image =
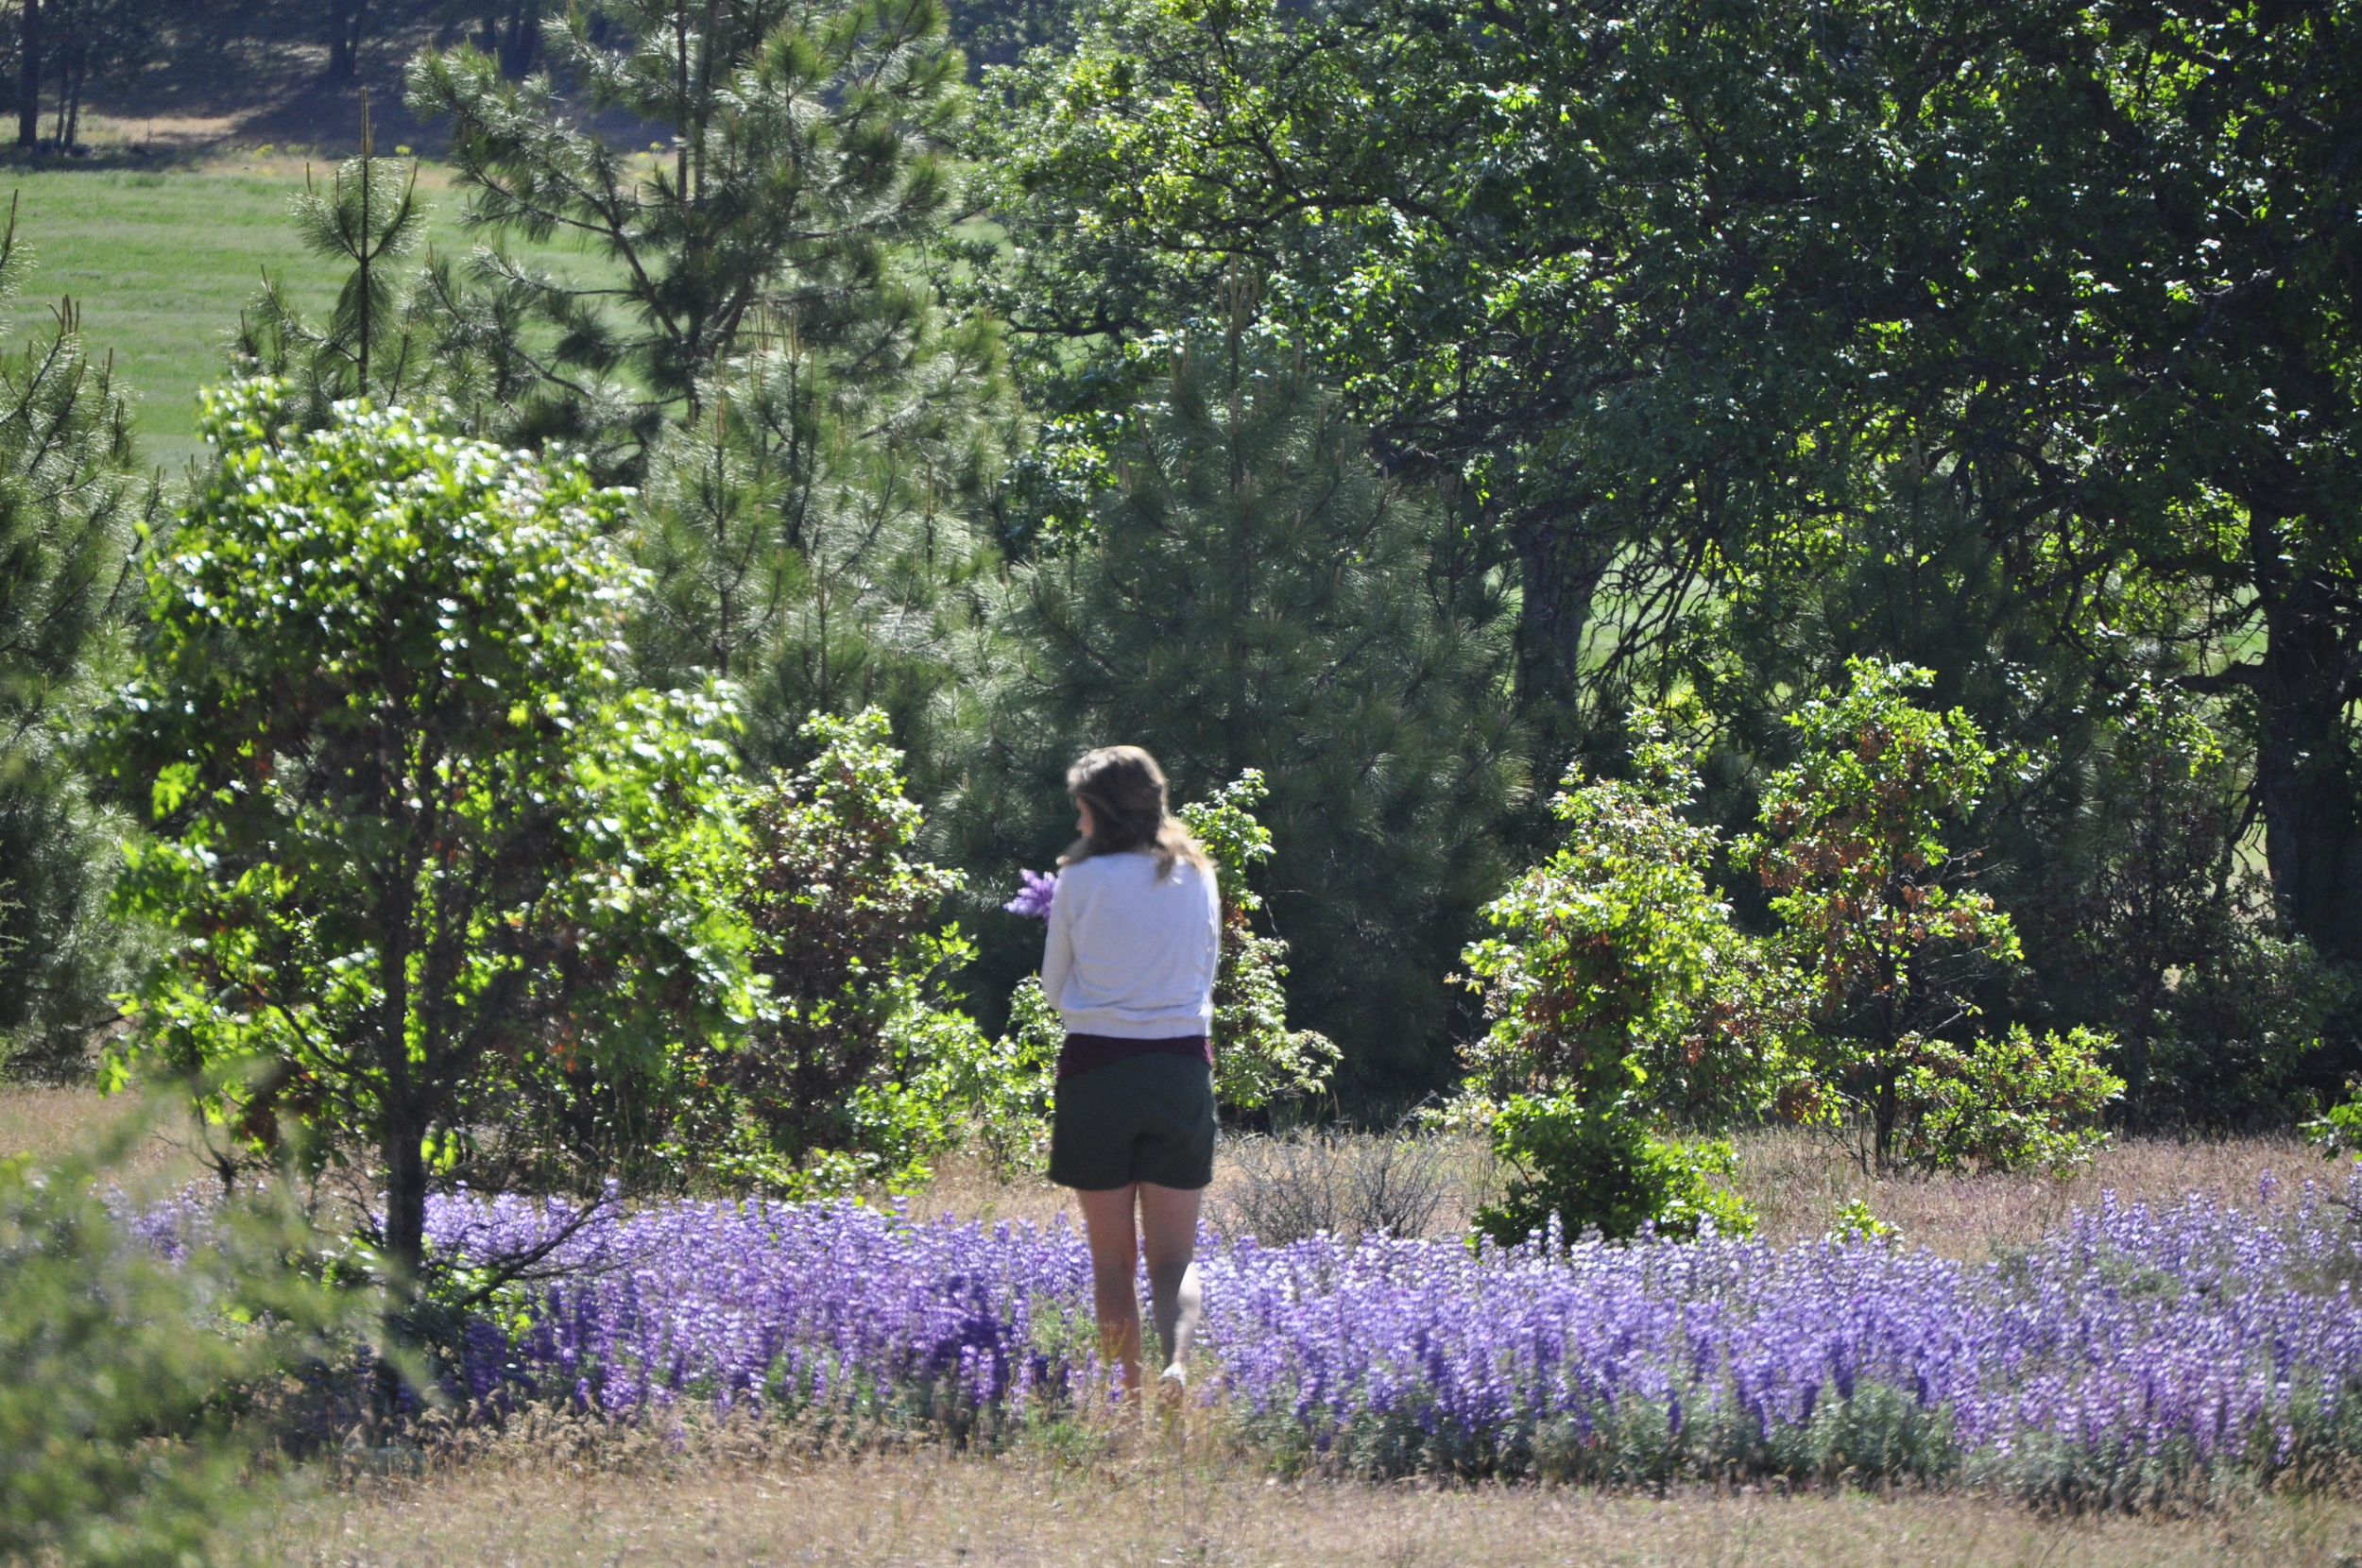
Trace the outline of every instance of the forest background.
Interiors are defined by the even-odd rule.
[[[380,138],[436,151],[479,251],[420,247],[413,164],[395,155],[331,181],[286,232],[351,275],[325,315],[266,290],[225,333],[223,373],[279,375],[300,423],[351,394],[439,409],[447,425],[633,491],[609,526],[646,580],[626,633],[630,684],[736,687],[745,769],[809,770],[831,741],[808,716],[881,710],[923,818],[913,851],[956,874],[928,904],[976,953],[930,976],[995,1033],[1038,955],[1039,928],[998,907],[1068,836],[1063,768],[1088,744],[1141,742],[1196,802],[1259,769],[1271,842],[1255,918],[1288,945],[1288,1019],[1338,1042],[1337,1107],[1382,1122],[1457,1082],[1483,1000],[1453,977],[1489,903],[1555,845],[1558,781],[1631,775],[1636,709],[1672,726],[1698,768],[1685,820],[1718,830],[1705,875],[1742,931],[1773,930],[1772,893],[1730,850],[1808,745],[1793,718],[1863,657],[1932,672],[1918,700],[1973,724],[1995,766],[1946,826],[1947,877],[2010,917],[2020,942],[1947,972],[1945,1036],[2094,1029],[2135,1128],[2287,1124],[2362,1070],[2362,801],[2353,708],[2362,673],[2356,473],[2362,35],[2344,6],[1258,4],[1122,0],[1096,7],[726,4],[406,9],[377,0],[262,6],[20,3],[8,69],[26,161],[71,163],[90,102],[163,92],[195,59],[299,65],[334,88],[418,57]],[[66,315],[13,354],[0,516],[0,1017],[16,1074],[77,1075],[164,939],[116,885],[117,840],[162,821],[156,766],[106,752],[97,719],[154,636],[140,584],[208,477],[149,469],[124,401]],[[533,252],[570,233],[590,260],[570,273]]]

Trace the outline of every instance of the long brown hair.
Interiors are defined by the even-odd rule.
[[[1091,831],[1070,846],[1060,861],[1068,866],[1093,856],[1144,850],[1156,855],[1158,878],[1170,875],[1176,861],[1186,861],[1201,869],[1210,868],[1207,855],[1170,811],[1167,781],[1155,758],[1141,747],[1122,745],[1093,749],[1070,767],[1067,781],[1070,796],[1090,812]]]

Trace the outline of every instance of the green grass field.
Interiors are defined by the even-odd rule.
[[[176,471],[198,445],[194,435],[195,394],[224,374],[225,341],[266,269],[284,282],[306,311],[326,308],[342,276],[335,266],[300,247],[287,216],[288,199],[303,187],[301,163],[259,161],[187,172],[21,170],[0,180],[0,200],[12,189],[18,197],[18,239],[33,251],[36,266],[9,310],[12,332],[46,321],[61,297],[71,297],[80,310],[84,335],[94,358],[112,353],[119,377],[136,392],[143,450],[150,460]],[[430,167],[420,180],[430,205],[428,241],[440,251],[465,251],[475,243],[459,226],[460,196]],[[597,264],[574,248],[520,247],[557,271],[589,271]]]

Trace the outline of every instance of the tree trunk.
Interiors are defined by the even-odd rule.
[[[30,149],[38,145],[38,123],[41,93],[40,60],[42,46],[39,0],[23,0],[20,44],[21,60],[18,145]]]
[[[406,1297],[421,1277],[427,1178],[423,1149],[424,1128],[410,1125],[407,1118],[396,1118],[390,1124],[383,1149],[386,1183],[384,1237],[386,1259],[398,1297]]]
[[[539,40],[539,8],[538,0],[517,0],[508,12],[505,28],[498,40],[497,54],[500,72],[508,79],[522,79],[529,72],[537,56]]]
[[[349,80],[357,73],[359,48],[365,36],[367,17],[367,0],[334,0],[330,8],[331,32],[331,52],[327,74],[332,80]]]
[[[423,1237],[427,1178],[422,1144],[423,1130],[411,1127],[398,1116],[389,1123],[381,1150],[385,1167],[385,1202],[383,1231],[385,1274],[389,1287],[385,1297],[383,1326],[389,1343],[400,1343],[414,1331],[408,1315],[423,1272]],[[394,1360],[381,1358],[376,1371],[376,1396],[380,1412],[390,1415],[401,1408],[404,1383]]]
[[[1891,1065],[1881,1070],[1874,1101],[1874,1175],[1885,1176],[1893,1167],[1893,1151],[1900,1109],[1898,1086],[1899,1071]]]
[[[1517,637],[1519,706],[1532,712],[1570,714],[1580,704],[1584,644],[1593,601],[1614,553],[1608,544],[1584,535],[1574,518],[1548,516],[1516,522],[1509,532],[1521,565],[1521,611]]]
[[[2267,643],[2253,687],[2260,724],[2255,776],[2274,898],[2284,915],[2324,957],[2336,962],[2362,961],[2362,824],[2356,821],[2354,771],[2345,719],[2353,654],[2337,616],[2332,586],[2315,573],[2261,584]],[[2277,550],[2276,531],[2258,526],[2258,553]]]
[[[2148,1082],[2156,1012],[2155,1007],[2144,1005],[2138,1025],[2123,1038],[2121,1058],[2125,1086],[2121,1101],[2123,1125],[2128,1133],[2137,1134],[2144,1131],[2146,1123],[2145,1103]]]
[[[422,1143],[431,1118],[431,1086],[419,1082],[419,1066],[411,1061],[409,1044],[412,982],[408,962],[414,948],[410,939],[417,896],[413,868],[400,856],[379,871],[380,898],[375,913],[382,943],[378,958],[383,994],[377,1005],[375,1051],[384,1079],[378,1090],[385,1187],[385,1211],[382,1234],[397,1312],[419,1282],[423,1257],[423,1234],[427,1176]],[[405,682],[389,681],[385,689],[399,692]],[[399,822],[400,811],[387,813]]]

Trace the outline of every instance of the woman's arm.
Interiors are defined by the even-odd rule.
[[[1060,1006],[1065,985],[1072,965],[1071,923],[1076,895],[1070,887],[1061,887],[1063,896],[1053,896],[1049,915],[1045,950],[1041,969],[1041,982],[1045,997],[1053,1008]]]

